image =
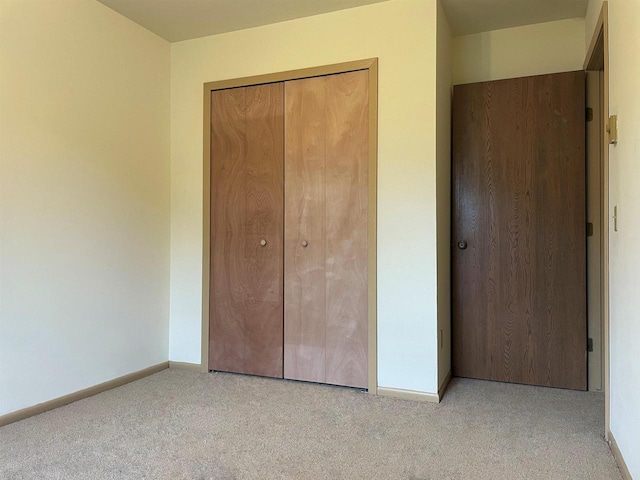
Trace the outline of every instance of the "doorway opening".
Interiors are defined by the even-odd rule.
[[[582,350],[581,357],[587,366],[588,374],[588,381],[585,388],[591,391],[602,392],[605,396],[605,434],[609,429],[609,381],[608,377],[609,323],[608,233],[609,225],[608,190],[608,152],[609,136],[607,132],[608,116],[608,47],[607,2],[604,2],[584,65],[585,91],[587,114],[593,116],[592,120],[585,119],[586,135],[585,153],[586,161],[584,177],[586,180],[584,221],[586,232],[581,233],[581,242],[586,243],[586,262],[587,274],[586,295],[583,300],[587,303],[587,314],[583,316],[583,325],[587,322],[587,328],[580,333]],[[456,251],[464,252],[471,248],[471,244],[467,238],[457,238],[455,228],[452,224],[452,247],[454,260]],[[456,375],[456,357],[454,351],[453,360],[454,375]],[[477,217],[471,220],[481,222],[482,218]],[[454,297],[453,304],[454,311],[457,299]],[[457,335],[455,321],[453,335]],[[455,285],[451,287],[455,297]],[[455,183],[451,183],[453,188],[455,193]]]

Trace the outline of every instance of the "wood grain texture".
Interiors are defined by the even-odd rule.
[[[367,238],[368,180],[367,176],[369,115],[368,100],[368,73],[363,71],[324,77],[326,93],[326,183],[326,311],[326,383],[367,388]]]
[[[211,213],[210,352],[209,367],[214,370],[278,377],[283,376],[283,93],[283,83],[238,88],[212,92],[211,119]],[[263,247],[261,240],[267,241]]]
[[[452,259],[453,327],[453,366],[455,375],[519,383],[586,390],[586,297],[584,72],[571,72],[458,86],[454,88],[453,123],[453,247]],[[468,242],[468,249],[461,250],[454,244],[463,240]]]
[[[285,163],[285,377],[295,379],[367,388],[368,311],[367,250],[369,111],[368,73],[364,71],[286,82],[285,105],[286,116]]]
[[[212,91],[257,85],[350,72],[360,70],[367,70],[369,77],[369,158],[368,175],[369,179],[368,210],[368,322],[368,358],[369,368],[368,391],[375,395],[377,386],[377,288],[376,274],[377,192],[377,158],[378,68],[378,58],[370,58],[355,61],[280,72],[270,74],[208,82],[203,85],[203,160],[202,231],[202,294],[201,363],[203,372],[209,371],[209,352],[211,299],[210,294],[211,274],[210,270],[211,246],[211,181],[211,95]]]
[[[325,190],[326,126],[324,77],[285,82],[285,301],[284,318],[284,378],[325,383],[326,378],[326,276],[325,269],[326,257]],[[303,241],[309,242],[306,248],[301,245]]]

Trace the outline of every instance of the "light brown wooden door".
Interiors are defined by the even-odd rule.
[[[283,106],[283,83],[237,88],[211,92],[211,215],[210,351],[209,368],[215,370],[278,377],[283,374]]]
[[[367,384],[367,177],[369,113],[368,100],[368,74],[365,70],[347,73],[285,82],[285,329],[284,374],[285,378],[366,388]]]
[[[453,370],[457,376],[585,390],[586,386],[586,232],[585,209],[585,77],[582,71],[454,86],[453,119],[453,221],[452,229],[453,319]]]

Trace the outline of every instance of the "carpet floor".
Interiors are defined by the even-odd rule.
[[[442,404],[421,403],[368,395],[352,389],[220,373],[206,374],[176,370],[167,370],[141,380],[22,421],[0,428],[0,479],[213,479],[217,480],[264,479],[478,479],[581,479],[621,479],[613,457],[603,438],[604,396],[597,394],[454,378]]]

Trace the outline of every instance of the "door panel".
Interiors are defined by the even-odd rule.
[[[452,257],[453,291],[453,364],[454,375],[519,383],[579,389],[586,389],[586,261],[585,238],[585,132],[584,72],[571,72],[458,86],[454,88],[453,123],[453,249]],[[466,249],[458,248],[457,242],[467,242]]]
[[[368,75],[365,70],[349,73],[285,82],[285,169],[285,361],[284,374],[286,378],[360,387],[367,387],[367,213],[368,111]]]
[[[326,376],[325,360],[326,340],[326,283],[325,276],[326,250],[325,198],[326,118],[325,109],[326,101],[324,77],[285,82],[285,281],[284,378],[320,382],[325,382]],[[308,242],[304,248],[301,242]]]
[[[283,117],[283,83],[230,89],[212,92],[211,119],[211,240],[210,345],[209,369],[276,377],[283,376]]]
[[[363,388],[367,387],[367,274],[368,162],[368,74],[365,70],[346,74],[325,77],[327,126],[326,139],[326,281],[326,383],[356,386]]]

